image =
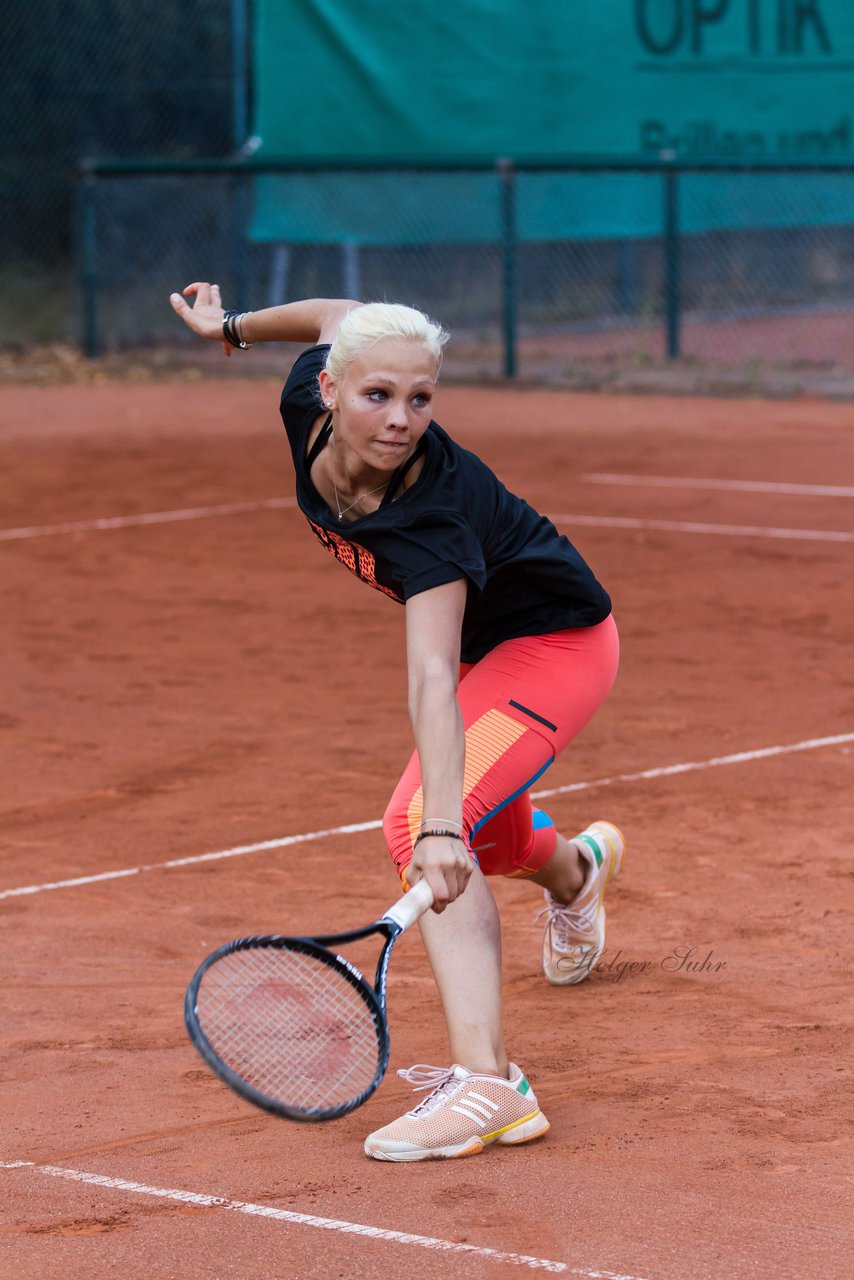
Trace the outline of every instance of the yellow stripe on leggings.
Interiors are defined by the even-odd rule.
[[[467,798],[485,775],[515,742],[527,731],[526,727],[500,710],[492,708],[470,726],[465,733],[465,762],[463,786],[463,797]],[[417,837],[423,815],[423,790],[420,785],[413,796],[408,809],[407,816],[412,842]]]

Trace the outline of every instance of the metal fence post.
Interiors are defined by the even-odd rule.
[[[357,300],[362,297],[361,269],[361,259],[360,246],[357,241],[351,239],[341,242],[341,254],[343,289],[342,297]]]
[[[517,274],[516,270],[517,242],[516,179],[512,160],[502,158],[497,164],[501,186],[502,272],[502,315],[504,366],[504,376],[515,379],[517,372]]]
[[[99,356],[98,315],[97,240],[96,179],[93,172],[84,173],[81,185],[80,236],[80,256],[81,290],[83,309],[83,347],[85,356],[91,360]]]
[[[666,346],[668,359],[680,356],[680,244],[678,199],[679,193],[679,175],[676,169],[667,164],[663,171],[665,284]],[[668,155],[661,158],[668,161]]]
[[[232,255],[231,265],[234,296],[233,307],[244,308],[250,305],[249,298],[249,231],[252,196],[251,177],[247,174],[238,171],[235,175],[232,190],[233,194]]]

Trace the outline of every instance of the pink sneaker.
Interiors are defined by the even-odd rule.
[[[443,1068],[418,1064],[408,1069],[398,1071],[398,1075],[419,1089],[432,1090],[412,1111],[368,1136],[365,1144],[365,1154],[379,1160],[406,1162],[437,1158],[456,1158],[480,1153],[488,1144],[519,1145],[545,1135],[550,1127],[525,1076],[515,1064],[510,1064],[510,1078],[476,1074],[459,1065]]]

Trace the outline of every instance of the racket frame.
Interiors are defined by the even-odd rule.
[[[358,1108],[375,1092],[386,1072],[391,1048],[386,1012],[387,978],[390,955],[396,939],[432,904],[433,896],[424,880],[415,886],[378,921],[358,929],[332,934],[311,936],[253,935],[227,942],[208,956],[199,967],[187,987],[184,1002],[184,1022],[191,1041],[209,1068],[237,1094],[262,1110],[295,1121],[320,1122],[339,1118]],[[201,983],[207,971],[220,959],[240,951],[261,948],[296,951],[322,961],[346,979],[364,1002],[372,1018],[377,1035],[378,1061],[376,1073],[370,1085],[350,1100],[329,1108],[296,1108],[257,1089],[227,1065],[209,1041],[199,1018],[198,999]],[[375,934],[385,938],[377,963],[373,988],[354,964],[330,948],[359,941]]]

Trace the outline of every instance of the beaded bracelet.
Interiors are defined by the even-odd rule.
[[[255,345],[242,339],[242,322],[247,313],[234,310],[224,311],[222,325],[224,339],[233,347],[241,349],[248,349]]]
[[[431,819],[423,819],[419,824],[422,829],[426,826],[433,824],[442,824],[457,828],[462,833],[464,829],[463,824],[449,819],[439,819],[433,818]]]
[[[424,839],[434,837],[446,838],[458,840],[465,843],[462,834],[449,830],[441,829],[426,831],[421,831],[414,841],[413,849]]]

